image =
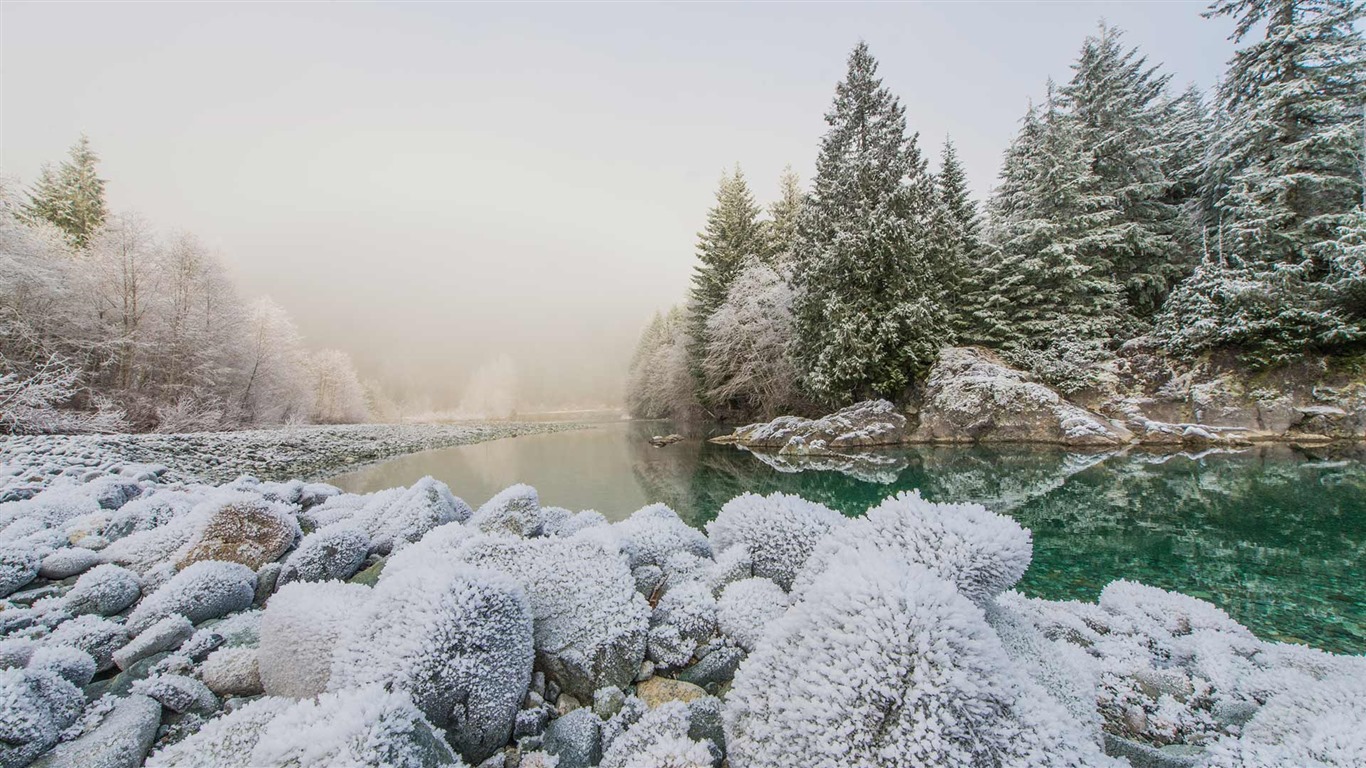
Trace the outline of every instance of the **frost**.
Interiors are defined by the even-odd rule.
[[[770,623],[784,614],[788,607],[788,595],[768,578],[753,577],[734,582],[725,587],[717,603],[717,617],[719,630],[748,652],[753,651]]]
[[[690,714],[688,705],[675,701],[665,703],[640,715],[636,722],[612,740],[603,757],[600,768],[710,768],[713,764],[713,758],[706,744],[689,738]]]
[[[78,687],[51,669],[0,670],[0,764],[22,766],[56,743],[62,731],[76,721],[85,705],[85,700]]]
[[[96,662],[98,671],[106,671],[114,666],[113,653],[128,642],[128,635],[124,626],[102,618],[87,615],[75,618],[63,623],[50,633],[44,642],[48,645],[64,645],[73,647],[88,653]]]
[[[750,554],[753,575],[771,579],[784,589],[790,589],[796,576],[822,537],[845,521],[843,517],[831,509],[795,496],[776,494],[764,497],[753,494],[743,494],[732,499],[722,507],[716,519],[706,526],[714,552],[719,556],[731,547],[744,546]]]
[[[54,646],[35,649],[26,666],[32,670],[48,670],[54,672],[78,687],[83,687],[91,681],[96,672],[96,661],[87,653],[72,646]]]
[[[693,581],[681,584],[664,594],[652,614],[648,645],[648,655],[651,660],[668,667],[683,667],[690,661],[698,647],[704,643],[715,633],[717,624],[717,604],[709,588],[700,582]]]
[[[196,495],[178,491],[157,491],[129,502],[112,515],[104,529],[104,535],[111,540],[117,540],[137,532],[146,531],[166,524],[176,518],[189,512],[200,500]]]
[[[371,545],[369,537],[363,530],[345,523],[339,523],[322,528],[305,536],[284,562],[277,581],[277,587],[295,581],[318,581],[346,579],[354,575],[363,563]]]
[[[300,535],[300,527],[290,507],[280,502],[269,501],[251,493],[224,493],[202,503],[192,514],[204,520],[202,526],[176,555],[177,567],[184,569],[191,564],[204,561],[215,561],[239,563],[253,570],[277,559],[293,546]]]
[[[938,504],[923,500],[917,491],[901,493],[885,500],[862,517],[851,520],[820,543],[797,582],[795,592],[818,577],[832,562],[882,553],[891,553],[911,563],[923,565],[940,577],[954,583],[962,593],[980,605],[993,596],[1013,586],[1024,574],[1032,557],[1031,534],[1012,519],[993,513],[976,504]]]
[[[1210,768],[1354,768],[1366,764],[1366,730],[1362,726],[1366,721],[1366,677],[1356,675],[1305,685],[1269,701],[1244,728],[1241,737],[1223,739],[1213,747],[1206,765]]]
[[[470,525],[486,533],[500,533],[528,537],[542,535],[544,522],[536,490],[530,486],[520,484],[511,486],[501,491],[482,505],[470,519]]]
[[[174,614],[181,614],[195,624],[249,608],[255,597],[256,576],[252,570],[240,564],[211,561],[201,561],[193,564],[173,577],[139,604],[128,617],[127,624],[130,631],[140,632],[165,617]]]
[[[673,510],[662,504],[653,504],[637,511],[623,521],[616,523],[614,527],[620,539],[620,549],[628,558],[632,569],[647,565],[663,566],[668,557],[677,552],[685,552],[701,558],[708,558],[712,556],[711,546],[704,534],[683,522]]]
[[[63,608],[76,615],[90,613],[107,616],[119,613],[136,602],[141,596],[141,584],[136,574],[129,570],[113,564],[104,564],[96,567],[80,576],[73,587],[64,597]]]
[[[166,708],[178,713],[188,713],[207,714],[217,710],[219,702],[212,692],[200,681],[186,676],[173,674],[159,674],[135,682],[131,689],[133,693],[147,696],[159,702]]]
[[[121,670],[126,670],[139,660],[161,652],[174,650],[178,648],[194,634],[194,625],[181,614],[169,614],[140,633],[127,644],[115,652],[113,656],[115,662]]]
[[[198,533],[207,522],[208,510],[198,505],[190,511],[176,516],[165,523],[154,528],[136,531],[112,543],[100,553],[107,562],[122,564],[143,575],[168,561]]]
[[[332,658],[338,638],[365,608],[372,591],[363,585],[333,582],[296,582],[287,585],[273,596],[261,616],[258,664],[260,677],[265,692],[270,695],[303,698],[314,696],[327,689],[332,667]]]
[[[53,580],[61,580],[83,573],[103,561],[97,552],[88,549],[77,547],[69,547],[54,551],[43,558],[39,568],[39,575],[45,578]]]
[[[435,560],[425,569],[413,568],[379,582],[368,605],[341,637],[334,652],[329,691],[363,687],[374,684],[406,692],[434,725],[447,731],[451,745],[471,763],[479,763],[507,743],[519,705],[527,692],[533,659],[531,614],[521,587],[505,574]]]
[[[7,596],[32,581],[39,573],[40,557],[32,548],[23,544],[12,543],[10,544],[0,544],[0,597]]]
[[[898,767],[912,765],[997,766],[1092,766],[1109,764],[1096,745],[1051,698],[1014,668],[978,607],[925,568],[890,557],[850,552],[849,558],[835,561],[804,592],[802,600],[777,621],[738,672],[724,712],[730,764],[736,768],[755,768],[777,765]]]
[[[423,478],[409,488],[389,489],[365,496],[341,495],[331,497],[321,505],[310,510],[306,516],[320,528],[343,522],[362,529],[371,538],[374,549],[384,554],[401,549],[420,539],[430,530],[447,523],[465,521],[471,514],[467,504],[452,494],[446,485],[428,476]]]

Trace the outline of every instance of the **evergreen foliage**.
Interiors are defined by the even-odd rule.
[[[799,178],[789,165],[780,177],[779,197],[769,208],[771,218],[770,229],[770,254],[775,262],[781,263],[787,260],[792,252],[795,244],[797,223],[803,200]]]
[[[96,167],[99,158],[91,148],[88,138],[84,135],[70,148],[68,157],[55,172],[49,165],[44,167],[24,209],[26,216],[33,221],[42,220],[50,223],[62,230],[77,249],[84,248],[103,225],[107,215],[104,193],[105,180],[98,176]]]

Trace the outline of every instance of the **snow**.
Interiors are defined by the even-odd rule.
[[[360,567],[371,548],[371,539],[360,527],[345,523],[336,523],[317,530],[305,536],[285,560],[277,580],[277,588],[293,581],[324,581],[350,578]]]
[[[483,504],[469,521],[472,526],[487,533],[505,533],[527,537],[539,536],[542,532],[544,523],[536,490],[529,485],[519,484],[504,489]]]
[[[52,669],[0,669],[0,764],[23,766],[56,742],[63,730],[76,721],[85,705],[84,697],[76,686]]]
[[[50,670],[78,687],[83,687],[89,683],[96,673],[96,662],[88,653],[70,646],[38,647],[32,654],[27,663],[27,668],[31,670]]]
[[[732,582],[724,588],[717,602],[717,619],[719,628],[722,633],[748,652],[753,651],[769,625],[785,613],[789,604],[788,595],[770,579],[759,577],[753,577]]]
[[[689,738],[690,718],[688,706],[681,702],[668,702],[644,713],[620,735],[611,740],[599,768],[709,768],[713,763],[711,752],[704,743]]]
[[[11,543],[9,544],[0,544],[0,597],[6,596],[26,585],[37,577],[41,560],[37,552],[23,544]]]
[[[102,672],[114,667],[113,654],[127,643],[129,638],[127,629],[123,625],[95,616],[85,615],[63,622],[44,639],[44,644],[50,646],[71,646],[87,653],[96,661],[98,671]]]
[[[127,623],[129,630],[139,632],[171,614],[180,614],[196,624],[249,608],[255,597],[256,575],[251,569],[239,564],[214,561],[201,561],[193,564],[178,573],[149,596],[144,598],[128,616]]]
[[[641,509],[613,526],[618,536],[621,550],[627,557],[632,569],[646,565],[663,566],[668,557],[677,552],[685,552],[703,558],[711,558],[711,546],[704,534],[683,522],[673,510],[662,504],[652,504]]]
[[[261,616],[258,661],[260,678],[265,692],[270,695],[303,698],[314,696],[326,690],[331,676],[333,652],[338,640],[370,600],[371,590],[365,586],[336,582],[296,582],[283,586],[269,601]]]
[[[733,547],[744,546],[750,555],[753,575],[771,579],[784,589],[790,589],[798,573],[822,537],[845,522],[844,518],[838,513],[822,505],[794,496],[778,493],[766,497],[747,493],[734,498],[723,505],[716,519],[707,524],[707,533],[713,549],[718,556]]]
[[[689,581],[670,588],[659,601],[652,614],[646,656],[658,665],[666,667],[683,667],[690,661],[695,651],[715,633],[717,625],[717,604],[708,585],[695,581]]]

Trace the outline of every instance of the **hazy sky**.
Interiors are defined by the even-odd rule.
[[[268,293],[292,312],[312,345],[348,349],[367,373],[394,381],[416,379],[440,401],[458,395],[473,368],[507,350],[529,388],[615,398],[633,340],[652,312],[682,298],[692,266],[694,242],[722,170],[739,161],[761,200],[771,199],[784,164],[809,179],[825,113],[851,47],[864,38],[930,152],[951,134],[978,194],[985,194],[1028,99],[1041,97],[1047,77],[1064,80],[1083,39],[1103,16],[1185,83],[1211,87],[1232,50],[1228,20],[1203,20],[1201,2],[622,4],[0,3],[0,168],[28,183],[84,130],[101,156],[113,208],[138,211],[164,229],[193,231],[228,262],[248,294]]]

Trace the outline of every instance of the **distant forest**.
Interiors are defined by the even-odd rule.
[[[828,113],[812,182],[805,190],[790,170],[782,179],[780,198],[764,210],[756,203],[738,166],[723,177],[697,245],[697,263],[688,300],[647,325],[631,365],[627,402],[634,416],[739,418],[828,408],[875,396],[907,400],[946,344],[983,344],[1067,394],[1087,389],[1116,357],[1137,348],[1187,362],[1214,353],[1229,354],[1251,370],[1279,366],[1309,355],[1356,356],[1366,350],[1366,157],[1366,48],[1358,28],[1364,8],[1352,0],[1217,0],[1204,16],[1233,18],[1237,50],[1213,95],[1173,88],[1172,76],[1125,42],[1122,31],[1104,26],[1083,42],[1067,83],[1048,82],[1044,99],[1027,110],[1001,164],[998,183],[984,206],[971,198],[952,142],[941,147],[935,172],[866,44],[855,47]]]

